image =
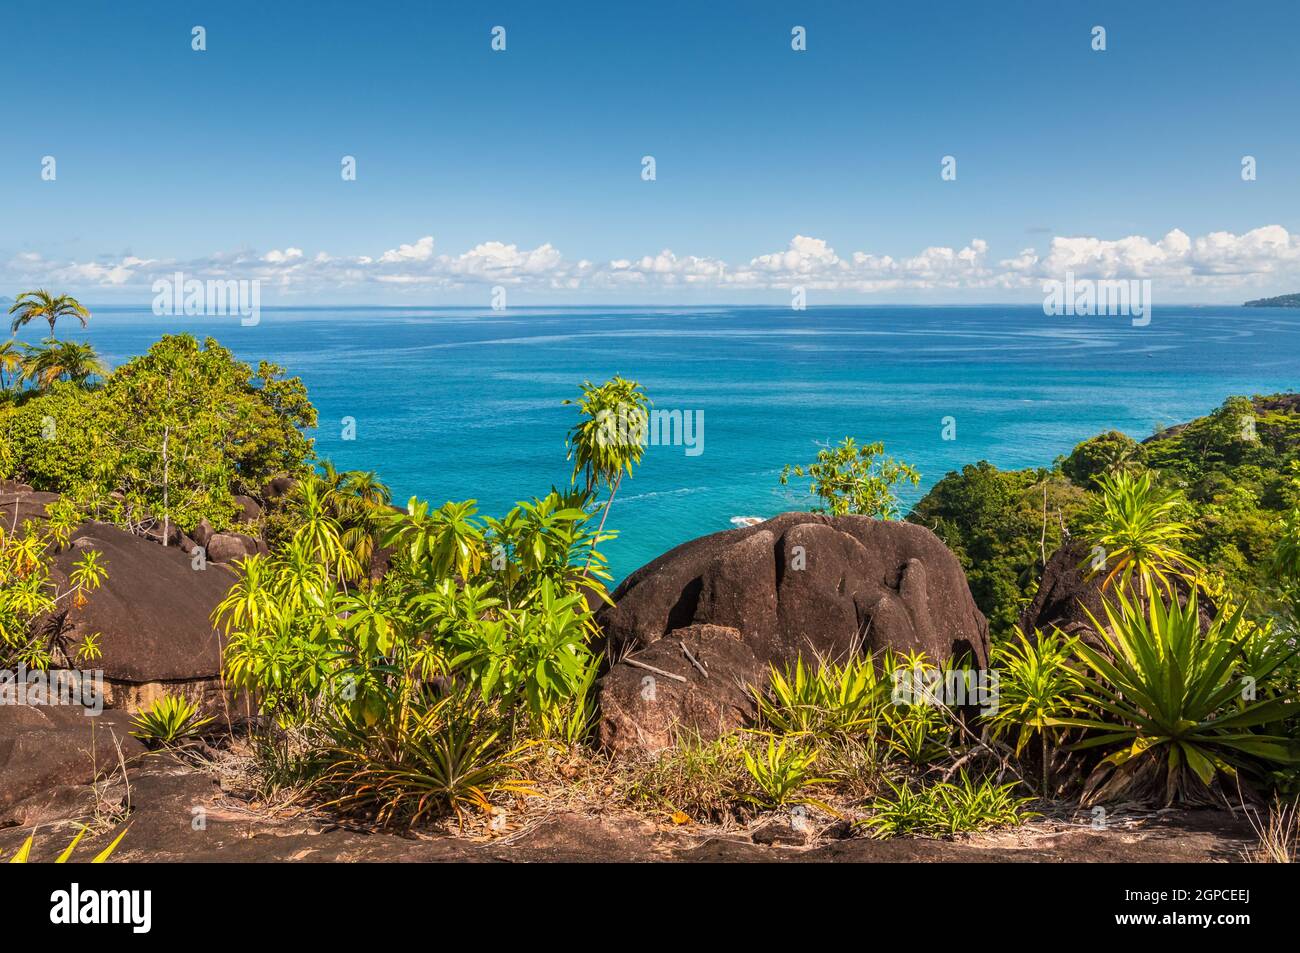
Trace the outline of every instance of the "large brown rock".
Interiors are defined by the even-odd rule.
[[[84,606],[68,608],[61,622],[74,644],[87,633],[99,633],[102,657],[92,663],[112,681],[136,684],[218,678],[221,668],[221,646],[210,616],[237,578],[229,568],[209,562],[204,570],[195,569],[192,559],[175,547],[164,547],[108,524],[88,523],[73,532],[69,547],[55,557],[51,571],[53,579],[64,588],[75,563],[87,550],[97,550],[108,577],[100,588],[86,594]]]
[[[257,540],[247,535],[233,532],[212,533],[206,544],[206,559],[218,563],[232,563],[247,556],[253,555],[262,551],[262,547]]]
[[[0,525],[8,533],[20,530],[25,521],[43,521],[47,516],[46,506],[61,499],[59,494],[35,491],[25,485],[11,483],[12,491],[4,491],[0,488]]]
[[[655,751],[671,746],[683,734],[712,738],[742,727],[754,715],[754,698],[746,686],[757,682],[764,670],[737,629],[713,625],[694,625],[677,630],[635,655],[635,664],[625,661],[612,667],[601,683],[600,742],[605,748],[616,752]],[[700,671],[686,654],[687,650],[704,671]]]
[[[246,495],[237,495],[232,498],[236,508],[235,513],[235,522],[245,524],[255,523],[261,517],[262,507],[257,501]]]
[[[76,788],[111,774],[120,767],[122,760],[138,757],[145,749],[130,733],[130,721],[124,712],[106,711],[88,716],[81,707],[44,705],[0,704],[0,827],[10,824],[28,825],[45,822],[62,807],[76,800]]]
[[[629,576],[613,594],[614,603],[596,614],[606,638],[608,658],[672,661],[676,667],[657,666],[692,678],[673,654],[693,670],[676,644],[679,630],[706,625],[733,629],[748,656],[730,660],[736,676],[754,681],[769,663],[786,663],[799,656],[843,659],[857,652],[920,651],[936,662],[968,652],[980,668],[988,661],[988,625],[974,603],[958,560],[928,529],[913,524],[860,517],[789,513],[756,525],[703,537],[679,546]],[[618,753],[661,746],[671,733],[671,719],[685,710],[670,687],[670,704],[651,710],[638,702],[640,677],[625,660],[615,663],[600,684],[601,740]],[[710,679],[706,685],[689,684],[691,691],[722,692],[725,679]],[[731,710],[723,694],[713,698],[714,708]]]

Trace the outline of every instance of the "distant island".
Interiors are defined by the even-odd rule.
[[[1300,293],[1267,298],[1258,299],[1245,302],[1243,306],[1248,307],[1271,307],[1300,308]]]

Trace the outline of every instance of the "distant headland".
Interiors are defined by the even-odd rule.
[[[1243,306],[1248,307],[1273,307],[1300,308],[1300,293],[1267,298],[1263,298],[1245,302]]]

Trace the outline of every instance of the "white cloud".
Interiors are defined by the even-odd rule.
[[[402,244],[396,249],[390,249],[382,254],[379,261],[386,262],[417,261],[426,261],[433,257],[434,241],[433,236],[424,236],[413,244]]]
[[[372,255],[340,256],[291,246],[266,252],[222,252],[188,261],[129,256],[85,261],[59,261],[26,250],[0,263],[0,280],[8,287],[51,285],[82,294],[92,288],[147,289],[156,277],[171,277],[176,270],[200,278],[258,278],[287,296],[305,294],[327,299],[332,292],[372,284],[395,288],[450,290],[500,284],[563,293],[704,288],[720,294],[785,290],[795,286],[862,295],[899,291],[984,292],[985,301],[1002,289],[1027,294],[1039,290],[1043,280],[1074,272],[1077,277],[1156,278],[1165,293],[1173,290],[1229,292],[1246,284],[1300,284],[1300,238],[1279,225],[1267,225],[1239,235],[1219,230],[1193,239],[1177,228],[1155,241],[1139,235],[1112,239],[1083,236],[1054,236],[1044,251],[1029,246],[1010,257],[991,260],[988,242],[976,237],[960,248],[937,245],[909,254],[857,251],[841,254],[824,239],[796,234],[784,249],[758,255],[734,265],[713,257],[681,254],[671,250],[599,261],[567,258],[549,242],[530,249],[498,241],[486,241],[458,254],[436,254],[433,235]]]

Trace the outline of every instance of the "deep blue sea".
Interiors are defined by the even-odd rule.
[[[1158,424],[1172,424],[1212,410],[1227,396],[1300,389],[1300,311],[1222,307],[1157,308],[1148,327],[1134,327],[1126,317],[1045,317],[1040,307],[853,307],[809,309],[734,307],[512,309],[503,313],[465,309],[264,309],[258,326],[242,327],[237,318],[155,317],[149,309],[96,308],[89,330],[59,334],[87,338],[114,367],[169,331],[213,336],[246,361],[273,360],[304,379],[321,418],[316,451],[342,468],[374,469],[390,484],[399,503],[413,494],[437,501],[472,498],[492,515],[568,481],[564,439],[576,410],[562,405],[584,379],[603,380],[619,372],[642,383],[660,410],[704,411],[703,453],[688,455],[683,446],[650,446],[634,479],[624,482],[609,519],[621,537],[606,547],[616,579],[683,540],[731,527],[733,517],[764,516],[810,505],[803,489],[778,484],[783,464],[810,461],[821,444],[850,434],[862,441],[885,440],[889,452],[918,466],[924,482],[904,499],[909,504],[948,471],[984,458],[1003,468],[1049,464],[1081,440],[1109,427],[1143,438]],[[344,417],[356,419],[355,440],[341,440]],[[943,440],[944,417],[955,418],[956,440]]]

